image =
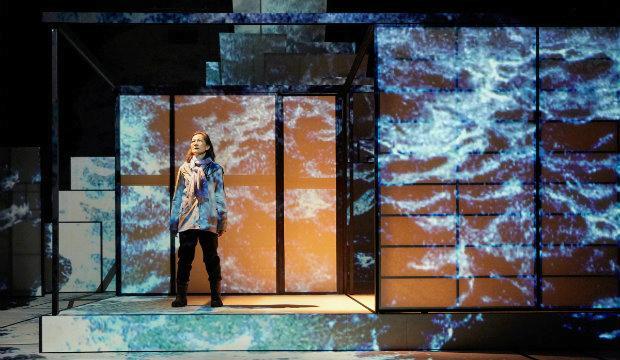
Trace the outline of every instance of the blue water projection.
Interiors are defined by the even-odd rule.
[[[169,171],[169,121],[168,116],[170,103],[168,96],[120,96],[120,149],[121,175],[158,175]]]
[[[422,199],[405,200],[386,194],[385,188],[407,186],[416,192],[415,184],[426,183],[444,184],[467,183],[492,183],[492,186],[462,187],[459,200],[462,213],[495,215],[482,237],[458,243],[446,261],[459,262],[459,277],[470,277],[478,273],[479,264],[467,255],[465,244],[474,245],[486,253],[498,256],[522,266],[516,274],[530,274],[534,253],[529,246],[487,246],[496,243],[498,236],[491,230],[503,224],[530,224],[533,216],[534,191],[530,183],[532,178],[510,168],[533,168],[535,148],[526,146],[535,129],[528,124],[529,114],[535,107],[535,29],[515,28],[489,29],[471,29],[379,28],[377,34],[379,85],[382,92],[401,96],[400,105],[407,110],[382,108],[379,126],[381,205],[392,205],[399,214],[424,214],[430,208],[433,214],[455,216],[454,195],[455,187],[445,187]],[[418,263],[409,263],[410,268],[429,267],[439,269],[445,263],[431,251]],[[411,171],[399,172],[389,169],[400,162],[410,163]],[[440,231],[450,230],[454,225],[444,221],[429,225]],[[467,226],[468,217],[456,217],[457,226]],[[470,294],[461,292],[459,301],[463,302]],[[516,287],[522,282],[514,281]]]
[[[607,274],[612,285],[619,276],[617,245],[620,240],[620,204],[618,200],[620,168],[618,149],[618,123],[620,116],[620,28],[559,29],[553,28],[540,28],[541,91],[540,103],[543,131],[540,149],[543,169],[554,183],[541,185],[541,197],[544,213],[550,221],[556,219],[565,224],[560,238],[554,233],[555,227],[546,231],[543,220],[543,243],[549,244],[542,250],[543,263],[554,258],[568,259],[579,256],[580,262],[573,264],[579,274]],[[620,301],[616,289],[615,294],[601,294],[591,305],[598,308],[618,308]],[[550,293],[557,291],[553,278],[544,279],[543,288]],[[573,141],[562,137],[564,129],[573,129]],[[547,126],[549,134],[544,133]],[[560,134],[553,137],[553,132]],[[592,143],[587,144],[584,138]]]
[[[121,187],[121,252],[122,292],[127,293],[165,293],[169,291],[170,277],[170,241],[166,218],[169,210],[169,201],[168,180],[166,177],[161,184],[156,186],[142,186],[134,185]],[[169,118],[170,104],[168,96],[120,96],[120,152],[121,176],[134,175],[150,183],[149,176],[164,175],[169,172]],[[163,181],[158,177],[157,182]]]
[[[476,284],[475,278],[485,267],[470,256],[466,246],[477,248],[486,254],[504,259],[515,273],[508,274],[492,270],[485,275],[510,282],[524,295],[521,301],[490,293],[480,297],[481,303],[505,306],[530,306],[534,304],[532,282],[503,276],[510,275],[534,279],[534,242],[535,190],[534,167],[537,148],[534,140],[536,100],[536,28],[453,28],[379,27],[376,32],[379,84],[382,97],[395,101],[382,107],[378,125],[379,147],[380,203],[384,213],[420,216],[446,216],[453,219],[461,236],[448,259],[438,259],[431,250],[422,260],[409,262],[409,268],[434,266],[438,271],[447,260],[458,263],[456,278],[468,278],[469,291],[459,293],[457,307],[471,296]],[[543,118],[581,124],[596,119],[619,120],[620,37],[618,29],[540,29],[540,58],[562,59],[552,66],[541,61],[541,84],[540,107]],[[542,253],[543,265],[547,257],[565,257],[568,262],[573,252],[601,239],[611,239],[612,244],[620,239],[620,208],[617,198],[620,169],[617,151],[597,162],[576,154],[569,158],[549,155],[543,142],[539,148],[544,171],[564,173],[566,185],[540,185],[544,209],[566,209],[585,218],[586,226],[573,229],[580,232],[570,236],[584,239],[575,246],[559,246],[560,255]],[[602,251],[592,251],[581,273],[596,273],[605,270],[605,274],[618,274],[617,257],[611,256],[611,264],[601,265]],[[588,174],[611,173],[611,184],[592,184],[570,175],[577,172]],[[415,194],[421,184],[444,184],[431,194],[410,199],[399,196],[399,188]],[[618,140],[612,132],[603,134],[594,146],[602,146]],[[425,223],[438,232],[450,230],[447,222]],[[493,216],[484,228],[473,228],[478,218]],[[553,284],[545,283],[544,294],[552,295]],[[516,229],[507,233],[499,232],[502,227]],[[586,62],[598,58],[596,67]],[[544,90],[556,85],[562,89]]]
[[[112,269],[115,261],[115,239],[116,235],[115,220],[115,210],[114,191],[108,190],[92,190],[88,191],[59,191],[59,222],[102,222],[102,232],[103,268],[104,276]],[[69,274],[66,276],[80,276],[80,274]],[[63,238],[58,240],[62,242]]]
[[[113,190],[115,187],[115,179],[114,175],[115,165],[115,157],[71,157],[71,190]]]
[[[91,292],[96,290],[102,281],[101,257],[102,227],[99,223],[94,222],[92,223],[63,223],[59,224],[59,256],[62,262],[69,263],[60,267],[67,279],[60,283],[60,292]]]
[[[580,239],[572,244],[560,237],[559,241],[548,241],[544,220],[542,229],[543,243],[558,245],[554,257],[570,257],[579,250],[604,241],[615,246],[620,238],[620,209],[617,198],[619,183],[593,184],[578,175],[608,172],[617,179],[620,172],[617,150],[617,134],[605,133],[594,142],[590,150],[614,148],[600,161],[593,161],[583,153],[562,157],[548,150],[562,141],[551,140],[553,145],[535,144],[536,76],[536,28],[456,28],[378,27],[376,34],[380,91],[384,94],[397,97],[397,109],[382,107],[379,122],[379,172],[381,206],[390,206],[399,214],[420,214],[419,224],[428,232],[459,231],[460,238],[447,258],[439,258],[431,247],[427,257],[407,265],[411,268],[440,268],[448,261],[460,264],[454,279],[465,278],[470,287],[458,295],[456,307],[475,295],[478,273],[486,271],[468,251],[473,247],[490,256],[504,259],[518,277],[492,270],[488,274],[490,278],[508,282],[523,295],[524,303],[498,294],[483,294],[479,303],[504,306],[533,306],[535,248],[534,244],[535,192],[534,164],[538,150],[544,171],[559,173],[563,178],[562,184],[540,184],[543,209],[560,209],[563,217],[579,214],[586,225],[561,229],[562,236]],[[582,125],[605,119],[617,122],[620,117],[619,95],[620,45],[617,29],[540,29],[541,84],[540,103],[542,121],[558,120],[562,123]],[[127,292],[166,291],[169,273],[161,272],[169,266],[169,238],[154,220],[166,218],[168,199],[167,187],[132,187],[123,187],[123,224],[135,238],[123,240],[124,284],[130,272],[155,274],[149,279],[137,278],[127,284]],[[235,330],[236,338],[213,338],[207,347],[247,344],[247,349],[264,349],[253,340],[263,340],[261,333],[253,333],[242,317],[223,317],[207,329],[204,322],[195,322],[198,332]],[[425,341],[428,349],[440,349],[454,339],[456,332],[485,322],[483,314],[459,316],[441,314],[432,316],[438,331],[428,333]],[[276,339],[267,339],[267,348],[284,346],[283,340],[300,330],[320,337],[330,333],[330,328],[310,317],[273,318],[262,325],[272,327],[284,325],[291,330]],[[455,188],[454,192],[443,188],[424,199],[404,200],[384,189],[423,186],[428,183],[446,184]],[[164,342],[162,335],[195,320],[188,317],[136,335],[135,339],[145,343]],[[618,269],[617,257],[603,267],[600,262],[601,251],[595,250],[582,265],[589,274],[604,271],[617,279]],[[364,339],[362,348],[377,349],[377,336],[386,331],[372,318],[360,317],[360,333],[372,334],[371,339]],[[565,327],[578,332],[582,323],[610,319],[608,314],[579,313],[567,316]],[[124,110],[137,115],[131,131],[136,137],[148,132],[148,111],[133,105]],[[130,319],[86,320],[95,329],[113,327],[125,335],[131,330]],[[127,171],[142,166],[143,173],[156,174],[169,157],[162,155],[159,159],[136,158],[149,165],[126,164]],[[600,309],[619,308],[620,297],[600,294],[599,298],[585,305]],[[354,216],[371,210],[374,194],[370,190],[354,201]],[[585,63],[593,59],[599,64],[600,74],[581,73]],[[354,259],[361,267],[372,266],[373,259],[360,251]],[[611,340],[618,337],[618,329],[606,329],[599,334],[600,339]],[[458,183],[459,212],[445,200],[453,198]],[[204,346],[204,339],[189,337],[189,345]],[[543,293],[552,294],[553,284],[544,281]],[[157,107],[168,107],[168,100],[152,102]],[[372,171],[358,174],[371,183]],[[489,219],[482,228],[474,226],[480,218]],[[149,253],[149,264],[140,263],[145,253]],[[359,342],[348,338],[342,340],[358,346]],[[543,264],[551,256],[542,252]],[[503,233],[504,228],[521,230]],[[344,325],[336,320],[331,326]],[[161,315],[153,315],[156,324]],[[150,265],[160,270],[146,270]]]
[[[167,186],[121,186],[121,244],[122,293],[167,293],[170,285],[170,235],[168,228],[167,218],[169,209],[169,194]]]

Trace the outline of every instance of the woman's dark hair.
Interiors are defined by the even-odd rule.
[[[209,148],[206,152],[205,157],[210,157],[214,162],[215,160],[215,155],[212,143],[207,133],[203,131],[197,131],[193,133],[192,138],[196,135],[200,134],[201,135],[202,135],[205,142],[209,147]],[[193,156],[191,145],[191,141],[190,140],[190,145],[185,157],[186,162],[190,162]]]

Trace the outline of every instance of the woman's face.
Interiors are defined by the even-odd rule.
[[[197,134],[192,137],[191,142],[191,150],[193,155],[199,155],[205,153],[209,148],[202,134]]]

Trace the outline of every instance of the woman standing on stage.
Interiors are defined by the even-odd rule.
[[[220,259],[217,253],[218,239],[226,229],[227,213],[223,179],[224,170],[220,165],[214,162],[215,156],[212,144],[208,134],[202,131],[197,131],[192,136],[190,146],[183,164],[180,168],[176,178],[175,189],[171,207],[170,224],[170,231],[174,234],[179,233],[180,242],[176,282],[177,290],[176,299],[170,304],[174,307],[187,306],[187,291],[190,272],[197,242],[200,242],[203,252],[203,259],[208,273],[211,293],[211,307],[218,307],[223,306],[220,294],[221,288],[221,276]]]

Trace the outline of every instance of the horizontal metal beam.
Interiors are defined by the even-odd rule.
[[[528,26],[599,25],[620,25],[620,19],[614,13],[595,13],[591,14],[571,13],[559,11],[532,14],[530,13],[518,15],[515,12],[498,11],[470,13],[447,12],[387,13],[216,13],[194,12],[74,12],[52,11],[42,13],[42,22],[47,23],[119,24],[287,24],[323,25],[328,24],[396,24],[439,26],[512,26],[519,25]]]
[[[240,94],[273,94],[278,93],[287,95],[304,94],[317,94],[334,95],[342,92],[344,86],[340,85],[216,85],[205,87],[187,87],[165,86],[152,86],[148,87],[138,86],[120,86],[118,90],[120,95],[208,95]],[[360,85],[350,87],[350,92],[373,92],[373,85]]]
[[[110,24],[114,23],[133,24],[145,23],[154,24],[203,24],[207,23],[220,24],[307,24],[311,25],[330,24],[416,24],[453,21],[458,18],[458,14],[448,13],[425,14],[417,13],[194,13],[188,12],[184,13],[172,12],[155,13],[139,12],[43,12],[42,21],[46,23],[89,23]],[[491,14],[481,14],[477,15],[467,15],[468,18],[474,17],[480,20],[484,18],[491,18]],[[496,22],[498,17],[492,17]]]

